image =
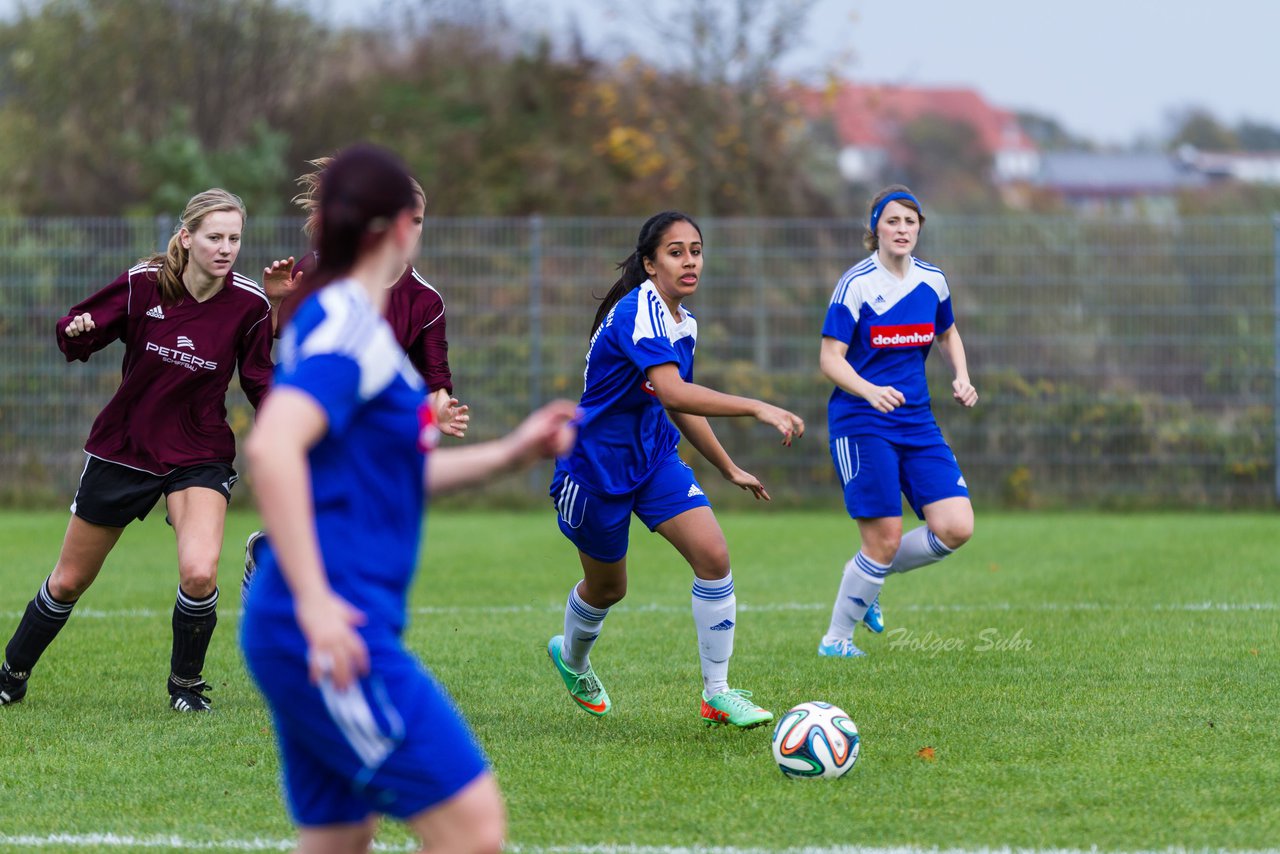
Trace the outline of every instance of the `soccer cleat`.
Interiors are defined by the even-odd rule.
[[[744,729],[757,727],[774,721],[772,713],[758,706],[750,700],[751,692],[740,689],[726,689],[709,698],[703,692],[700,714],[703,721],[709,726],[728,724]]]
[[[190,685],[179,685],[171,675],[168,682],[168,689],[170,696],[170,705],[173,710],[181,712],[206,712],[211,711],[211,700],[203,694],[210,688],[207,683],[201,679]]]
[[[850,637],[832,640],[824,637],[818,647],[818,656],[852,658],[864,656],[867,654],[855,645]]]
[[[879,604],[877,595],[865,613],[862,619],[863,624],[872,632],[878,634],[884,632],[884,624],[881,610]]]
[[[595,716],[604,716],[611,708],[611,701],[591,666],[583,673],[577,673],[566,666],[561,656],[564,635],[555,635],[548,643],[547,652],[574,701],[587,712]]]
[[[257,563],[254,551],[257,544],[266,536],[266,531],[258,530],[250,534],[245,544],[244,573],[242,578],[241,593],[242,606],[245,602],[250,587],[253,575],[256,571]]]
[[[23,699],[27,690],[27,680],[30,672],[22,673],[16,673],[10,669],[8,663],[4,662],[0,667],[0,705],[6,705],[16,703]]]

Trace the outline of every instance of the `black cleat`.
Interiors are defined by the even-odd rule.
[[[17,673],[11,670],[7,662],[3,662],[0,666],[0,706],[16,703],[22,700],[27,690],[27,681],[29,677],[29,672]]]
[[[181,685],[171,676],[168,681],[168,689],[170,696],[170,705],[173,710],[181,712],[206,712],[211,711],[211,700],[203,694],[210,688],[201,678],[191,685]]]
[[[254,552],[257,543],[266,536],[266,532],[261,529],[250,534],[245,544],[244,573],[242,579],[241,594],[242,606],[246,600],[253,576],[256,570],[256,558]]]

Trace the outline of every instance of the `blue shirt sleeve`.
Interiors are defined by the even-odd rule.
[[[671,363],[679,363],[678,354],[668,338],[664,336],[645,337],[633,342],[632,337],[620,331],[620,336],[626,336],[620,343],[621,349],[629,360],[643,373],[649,368],[660,364]]]
[[[344,355],[336,353],[321,353],[300,360],[291,371],[278,370],[275,382],[276,386],[290,386],[303,391],[315,400],[325,413],[328,423],[328,432],[332,435],[342,434],[350,424],[362,401],[359,396],[360,372],[356,361]]]
[[[854,333],[856,322],[850,310],[845,304],[834,302],[829,305],[823,325],[822,332],[823,337],[831,337],[851,345],[854,339]]]
[[[935,318],[935,334],[940,334],[945,332],[953,326],[955,322],[953,314],[951,299],[949,295],[947,298],[939,303]]]

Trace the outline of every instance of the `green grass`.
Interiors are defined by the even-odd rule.
[[[777,713],[802,700],[823,699],[844,707],[858,724],[864,745],[857,766],[840,781],[792,781],[779,774],[769,753],[769,731],[704,730],[697,722],[698,668],[689,607],[690,572],[665,541],[633,528],[629,596],[610,616],[592,658],[616,705],[610,717],[594,719],[574,708],[544,654],[577,571],[573,548],[558,535],[551,514],[439,513],[432,517],[407,641],[451,690],[492,759],[509,806],[511,843],[526,852],[561,846],[725,846],[773,849],[840,845],[1140,849],[1176,847],[1260,849],[1275,845],[1280,822],[1280,755],[1275,740],[1280,684],[1280,523],[1274,515],[980,515],[976,540],[943,565],[889,580],[882,601],[892,636],[858,636],[869,657],[851,661],[819,659],[815,652],[842,565],[855,547],[856,529],[839,513],[790,513],[761,510],[721,515],[733,555],[740,614],[731,679]],[[20,836],[114,834],[149,839],[168,833],[189,840],[286,840],[292,837],[277,788],[277,763],[267,716],[245,673],[235,644],[240,545],[256,518],[232,515],[223,560],[223,621],[209,656],[216,714],[186,717],[168,711],[164,689],[175,573],[172,535],[157,515],[128,531],[76,615],[36,670],[26,702],[0,710],[0,849]],[[0,637],[4,640],[55,557],[66,520],[64,514],[0,514]],[[396,846],[408,838],[400,826],[388,823],[379,839]],[[126,851],[125,845],[75,847],[75,851]],[[983,649],[985,636],[1011,647]]]

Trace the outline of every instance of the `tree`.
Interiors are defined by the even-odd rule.
[[[1169,150],[1175,150],[1186,144],[1203,151],[1233,151],[1239,149],[1239,141],[1234,133],[1228,128],[1222,125],[1209,111],[1202,108],[1190,108],[1173,115],[1172,121],[1174,129],[1168,143]]]
[[[323,34],[306,14],[274,0],[49,0],[22,5],[16,18],[0,24],[0,126],[6,130],[0,162],[22,161],[22,168],[0,175],[0,192],[17,200],[16,208],[25,212],[117,214],[150,198],[148,166],[139,159],[173,131],[173,116],[183,110],[185,129],[205,152],[232,152],[261,138],[255,123],[273,124],[288,103],[306,89],[312,77],[313,52],[297,47],[319,43]]]

